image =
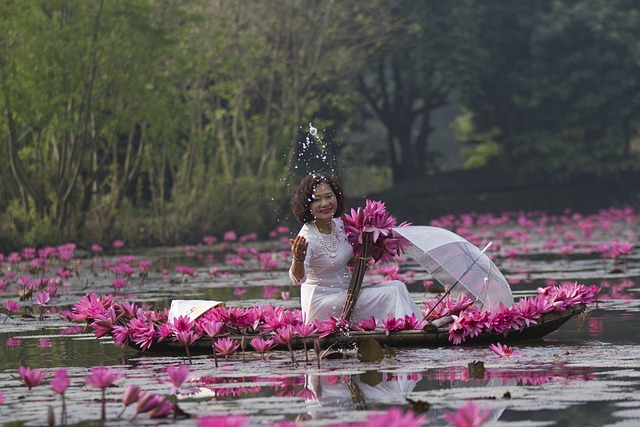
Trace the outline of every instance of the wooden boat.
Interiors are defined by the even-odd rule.
[[[353,344],[359,345],[364,342],[372,339],[378,342],[381,346],[394,347],[441,347],[454,345],[449,341],[449,331],[448,324],[439,326],[429,325],[423,330],[412,330],[392,331],[387,334],[383,331],[351,331],[347,333],[339,333],[320,338],[318,333],[313,334],[305,338],[293,337],[290,342],[293,349],[313,349],[317,342],[323,348],[342,344],[346,345]],[[537,322],[521,330],[511,330],[506,334],[484,333],[472,338],[468,337],[461,345],[473,345],[493,343],[497,342],[508,343],[539,340],[557,329],[574,316],[585,312],[586,305],[580,304],[561,312],[551,312],[543,314]],[[178,342],[165,340],[154,344],[145,352],[167,352],[176,353],[185,351],[184,346]],[[189,346],[191,354],[207,352],[212,353],[212,340],[207,337],[202,337]],[[228,337],[239,341],[247,352],[254,350],[249,344],[251,339],[256,337],[269,338],[267,333],[257,335],[232,335]],[[287,349],[286,346],[280,345],[276,349]],[[134,342],[129,345],[139,350]]]

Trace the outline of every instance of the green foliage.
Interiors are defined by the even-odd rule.
[[[548,176],[550,181],[560,183],[572,176],[580,175],[586,172],[601,174],[608,172],[622,171],[632,166],[634,162],[633,158],[623,159],[617,150],[616,144],[606,138],[590,143],[587,148],[583,142],[582,135],[576,135],[569,133],[561,134],[541,131],[523,134],[510,140],[511,152],[509,159],[518,166],[514,172],[525,182],[530,175],[537,179],[536,175],[540,174]],[[504,168],[510,168],[505,163]],[[612,138],[615,142],[618,138]]]
[[[454,125],[459,138],[470,143],[466,168],[491,164],[527,175],[546,174],[560,180],[584,170],[605,171],[631,167],[635,158],[630,141],[637,133],[640,114],[640,45],[636,33],[640,23],[640,6],[630,1],[513,0],[506,9],[502,0],[423,1],[391,0],[310,2],[301,0],[156,2],[148,0],[44,1],[11,0],[0,4],[0,210],[2,239],[35,245],[77,238],[95,243],[128,236],[132,244],[188,242],[229,229],[265,231],[284,215],[301,142],[311,121],[329,141],[339,133],[362,126],[375,110],[379,120],[373,138],[363,144],[332,141],[332,153],[351,195],[383,190],[403,173],[408,177],[438,170],[439,157],[429,146],[431,112],[450,102],[461,102],[466,112]]]
[[[273,225],[279,207],[269,202],[274,184],[254,181],[249,178],[233,180],[228,180],[221,176],[211,180],[203,190],[176,194],[160,213],[149,208],[133,206],[126,198],[115,214],[115,220],[109,228],[106,223],[97,221],[100,215],[95,215],[87,224],[88,233],[83,244],[98,243],[107,244],[115,239],[125,240],[130,247],[154,245],[170,245],[199,242],[204,235],[214,235],[220,237],[228,230],[235,230],[240,233],[251,232],[264,232]]]
[[[501,164],[510,170],[515,169],[524,174],[552,174],[557,181],[585,171],[600,171],[626,168],[633,155],[630,150],[630,140],[637,131],[640,112],[640,50],[635,32],[640,24],[640,5],[623,0],[613,1],[589,0],[580,2],[560,1],[514,1],[505,9],[502,1],[482,1],[479,41],[488,55],[487,61],[478,64],[478,91],[462,92],[462,100],[467,109],[474,113],[473,124],[475,135],[467,140],[480,141],[487,131],[500,130],[495,140],[502,147]]]
[[[22,242],[22,246],[40,247],[47,246],[54,246],[63,242],[64,237],[58,228],[51,221],[46,218],[38,218],[24,235]]]
[[[9,204],[7,210],[0,215],[0,240],[2,243],[0,246],[0,251],[16,250],[19,248],[27,246],[33,247],[54,246],[61,243],[64,237],[49,218],[40,218],[32,208],[26,209],[16,200],[12,200]]]
[[[476,132],[473,126],[473,114],[468,111],[455,119],[451,124],[455,137],[462,141],[474,141],[474,146],[463,149],[463,153],[467,159],[463,168],[470,169],[487,166],[492,160],[499,158],[503,155],[504,151],[502,147],[496,140],[500,133],[499,129],[494,128],[482,133]]]
[[[504,151],[502,146],[494,140],[487,140],[486,141],[480,142],[475,146],[471,148],[469,147],[463,149],[462,153],[467,158],[463,166],[466,169],[472,169],[486,166],[491,163],[492,160],[499,158],[503,155]]]
[[[469,91],[474,88],[473,77],[478,63],[484,60],[484,51],[480,49],[476,40],[478,25],[473,1],[444,2],[440,1],[396,1],[387,17],[378,18],[379,10],[369,11],[374,14],[370,19],[386,23],[375,34],[381,39],[380,46],[368,53],[366,65],[357,69],[359,90],[366,103],[362,106],[385,126],[383,138],[386,143],[387,162],[391,168],[394,183],[425,176],[439,169],[439,153],[435,153],[430,146],[434,128],[432,121],[435,111],[448,105],[454,98],[456,92],[462,90]]]

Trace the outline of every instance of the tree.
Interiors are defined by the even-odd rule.
[[[472,112],[475,134],[490,133],[498,136],[484,144],[497,142],[502,148],[502,157],[497,163],[506,169],[517,171],[521,177],[543,174],[562,180],[585,171],[601,172],[629,167],[631,162],[630,141],[637,134],[640,102],[640,74],[636,30],[640,21],[640,8],[634,2],[589,0],[581,2],[549,0],[540,2],[513,1],[507,9],[501,1],[482,1],[480,41],[490,56],[480,65],[479,91],[465,94],[464,104]]]
[[[104,228],[108,228],[122,201],[124,191],[139,171],[148,127],[154,124],[152,113],[157,100],[152,94],[156,56],[165,40],[154,23],[148,2],[142,0],[134,1],[86,2],[69,0],[60,2],[11,2],[5,5],[9,17],[5,22],[11,30],[5,33],[1,69],[3,76],[3,103],[5,139],[13,179],[21,194],[22,208],[28,218],[33,214],[37,221],[48,223],[71,238],[76,238],[90,208],[98,209]]]
[[[369,108],[387,129],[387,150],[395,184],[408,179],[424,176],[437,168],[435,154],[429,152],[428,141],[432,130],[431,115],[433,111],[446,105],[451,101],[458,89],[469,82],[462,79],[469,79],[477,56],[481,53],[474,43],[477,26],[475,22],[473,3],[468,1],[456,2],[429,1],[425,2],[398,1],[391,10],[389,21],[383,29],[388,32],[381,47],[373,51],[358,77],[358,87]]]
[[[258,226],[273,222],[287,198],[287,188],[294,176],[293,172],[302,127],[319,115],[326,126],[340,126],[348,115],[344,113],[351,91],[345,87],[345,69],[351,66],[349,60],[354,47],[344,43],[348,36],[349,9],[334,1],[306,2],[295,0],[277,2],[246,1],[241,3],[217,1],[193,5],[191,10],[202,17],[199,28],[183,38],[190,61],[173,70],[182,79],[178,87],[187,110],[189,128],[182,142],[186,147],[180,164],[173,163],[176,205],[183,213],[175,223],[207,224],[215,223],[220,227]],[[273,201],[273,205],[256,213],[255,206],[263,204],[265,199]],[[216,210],[202,208],[203,204],[216,205]]]

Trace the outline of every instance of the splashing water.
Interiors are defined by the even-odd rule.
[[[310,122],[308,132],[304,140],[299,146],[297,163],[294,165],[294,169],[302,169],[305,174],[309,174],[321,172],[325,172],[335,174],[337,162],[335,148],[330,144],[324,142],[318,133],[318,129]]]
[[[290,147],[295,153],[291,166],[279,180],[280,188],[283,193],[288,195],[292,194],[299,181],[304,175],[318,173],[322,172],[336,175],[337,171],[337,145],[333,141],[325,142],[320,135],[323,131],[319,131],[310,121],[306,130],[303,125],[299,126],[300,133],[304,138],[295,142],[296,147]],[[281,222],[288,214],[289,208],[283,208],[281,199],[270,198],[267,202],[276,214],[276,221]]]

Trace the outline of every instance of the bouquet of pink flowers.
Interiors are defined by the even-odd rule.
[[[376,262],[389,262],[402,253],[404,248],[398,238],[393,237],[392,228],[396,227],[396,219],[386,211],[386,206],[384,202],[366,199],[365,209],[358,208],[357,210],[351,209],[351,215],[346,214],[343,219],[347,236],[354,250],[354,254],[357,258],[342,312],[342,318],[349,320],[361,289],[363,279],[370,259]],[[405,226],[410,224],[403,221],[399,226]]]

